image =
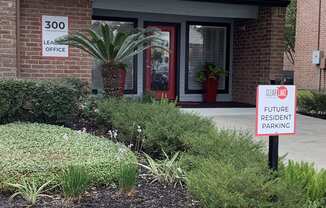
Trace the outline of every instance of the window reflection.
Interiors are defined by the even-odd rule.
[[[152,77],[151,88],[153,90],[159,90],[164,91],[168,90],[169,74],[169,52],[168,50],[164,50],[160,48],[152,48],[151,51],[151,73]],[[168,32],[161,32],[161,37],[160,37],[163,41],[162,40],[161,46],[164,48],[170,48],[170,33]]]
[[[201,70],[205,63],[212,63],[220,67],[225,69],[226,63],[226,27],[213,26],[195,25],[189,25],[189,49],[188,72],[188,88],[191,90],[198,90],[202,89],[202,84],[198,82],[196,78],[197,72]],[[220,77],[218,89],[222,90],[225,89],[225,77]]]

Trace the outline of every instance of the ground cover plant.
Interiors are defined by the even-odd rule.
[[[137,161],[133,153],[129,149],[122,145],[116,144],[106,139],[101,138],[85,133],[75,131],[62,127],[43,124],[32,124],[14,123],[0,126],[0,170],[0,191],[11,189],[8,183],[20,183],[25,180],[34,181],[37,186],[42,184],[50,180],[55,184],[61,184],[61,172],[74,165],[83,166],[86,170],[91,180],[92,184],[110,184],[118,179],[120,163],[124,163],[133,166]]]

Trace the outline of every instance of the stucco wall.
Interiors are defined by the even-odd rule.
[[[156,13],[163,14],[185,15],[192,16],[216,17],[235,18],[257,18],[258,8],[259,7],[255,6],[228,4],[214,3],[189,1],[175,0],[163,0],[165,1],[147,0],[94,0],[93,4],[93,8],[97,8],[114,10],[136,12]]]

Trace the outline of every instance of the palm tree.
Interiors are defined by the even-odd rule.
[[[111,28],[106,24],[102,24],[96,29],[90,29],[87,31],[88,35],[78,33],[61,38],[56,41],[59,44],[69,45],[80,49],[91,55],[96,61],[102,65],[102,71],[104,91],[107,96],[112,96],[116,97],[121,96],[123,91],[122,86],[120,86],[121,80],[121,70],[125,70],[126,66],[124,63],[131,57],[132,57],[151,47],[161,47],[160,31],[153,29],[142,29],[135,33],[131,34],[118,31]]]

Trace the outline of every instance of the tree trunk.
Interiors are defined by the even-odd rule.
[[[121,74],[120,71],[124,69],[120,69],[120,67],[113,65],[103,65],[102,73],[103,77],[103,83],[104,91],[106,96],[116,97],[120,97],[122,96],[120,92],[122,91],[120,83],[121,78]]]

